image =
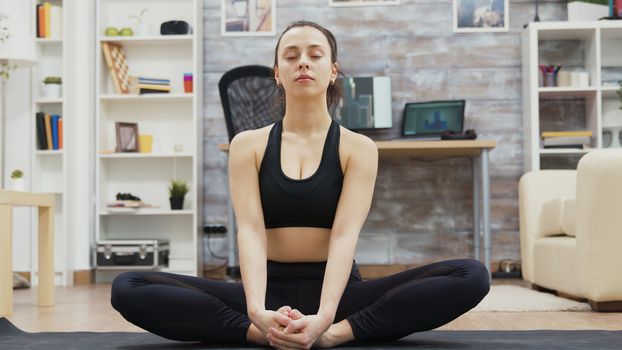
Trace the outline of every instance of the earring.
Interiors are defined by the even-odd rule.
[[[279,87],[280,87],[280,81],[276,79],[275,80],[276,86]]]
[[[334,79],[330,81],[330,85],[334,85],[335,83],[335,79]]]

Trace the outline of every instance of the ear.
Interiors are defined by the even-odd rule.
[[[279,71],[278,66],[274,66],[273,71],[274,69],[274,76],[275,80],[279,80]]]
[[[333,64],[332,63],[331,76],[331,81],[336,79],[338,75],[339,68],[339,64],[337,62]]]

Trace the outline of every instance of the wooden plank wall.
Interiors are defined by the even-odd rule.
[[[339,60],[345,72],[352,75],[387,75],[392,77],[394,130],[366,134],[377,140],[396,137],[399,133],[402,110],[405,102],[450,99],[467,99],[465,128],[475,128],[482,139],[495,139],[499,145],[490,155],[493,250],[493,261],[505,258],[520,259],[518,226],[517,185],[523,172],[522,155],[522,106],[520,33],[524,24],[534,18],[534,1],[510,1],[510,31],[506,33],[486,33],[454,34],[452,30],[452,0],[402,0],[399,6],[340,8],[329,8],[326,0],[277,0],[276,26],[278,34],[293,20],[304,18],[324,25],[336,35],[339,46]],[[357,262],[370,264],[420,264],[448,258],[472,257],[471,165],[469,160],[456,158],[432,162],[413,159],[381,159],[372,208],[362,232],[357,252]],[[204,148],[205,193],[204,210],[206,224],[226,224],[226,156],[217,150],[217,144],[228,141],[217,85],[223,73],[234,67],[249,64],[271,65],[277,37],[220,37],[220,0],[206,0],[204,4],[204,71],[205,91],[204,114],[205,129]],[[566,19],[566,1],[540,1],[540,18],[545,21]]]

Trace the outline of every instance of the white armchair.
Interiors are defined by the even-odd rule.
[[[520,240],[523,278],[534,285],[587,300],[595,311],[622,311],[622,150],[593,150],[581,158],[577,170],[545,170],[529,172],[522,176],[519,183]]]

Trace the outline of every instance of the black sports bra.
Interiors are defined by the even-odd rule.
[[[282,119],[274,124],[270,131],[268,141],[259,172],[259,185],[265,228],[294,227],[309,227],[332,228],[333,223],[343,183],[343,176],[339,156],[340,125],[333,120],[329,128],[323,148],[320,164],[315,173],[306,179],[293,179],[284,174],[281,167],[281,149]]]

